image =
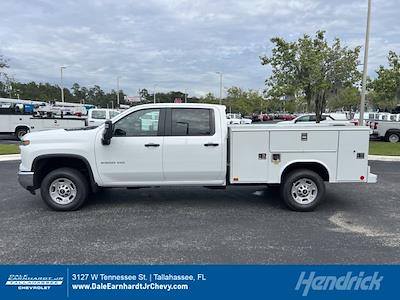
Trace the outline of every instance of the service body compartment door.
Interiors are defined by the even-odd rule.
[[[369,130],[364,130],[362,131],[359,130],[355,131],[340,131],[339,136],[337,181],[348,181],[355,182],[367,181],[368,173],[368,162],[369,140]]]
[[[268,163],[270,159],[268,151],[269,133],[268,131],[231,131],[230,140],[230,184],[245,183],[264,183],[268,181]]]
[[[336,152],[337,148],[338,131],[328,130],[310,130],[306,128],[295,130],[287,130],[271,131],[271,144],[270,149],[272,153],[291,152]]]

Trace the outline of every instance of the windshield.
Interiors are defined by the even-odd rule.
[[[118,115],[119,114],[121,113],[118,111],[111,111],[109,112],[110,116],[110,120],[111,119]]]

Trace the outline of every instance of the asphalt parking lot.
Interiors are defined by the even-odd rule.
[[[379,175],[379,183],[374,185],[340,184],[327,186],[327,198],[317,211],[310,213],[300,213],[287,210],[281,203],[276,192],[262,187],[230,187],[226,190],[211,190],[203,188],[156,188],[135,190],[119,189],[106,190],[92,196],[79,212],[55,212],[48,209],[38,196],[33,196],[19,186],[16,179],[18,161],[0,162],[0,263],[40,263],[57,264],[84,263],[177,264],[211,264],[242,263],[249,264],[304,263],[308,264],[319,263],[400,263],[400,162],[370,162],[373,172]]]

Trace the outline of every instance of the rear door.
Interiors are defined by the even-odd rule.
[[[164,141],[163,161],[164,179],[171,182],[180,182],[190,184],[218,184],[224,182],[225,173],[222,169],[223,165],[223,151],[221,127],[220,121],[216,125],[216,121],[215,114],[220,113],[212,108],[173,108],[167,109],[166,120],[166,134]]]

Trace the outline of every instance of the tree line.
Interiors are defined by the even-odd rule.
[[[271,69],[271,74],[265,81],[264,91],[246,90],[239,87],[232,87],[228,89],[222,103],[227,106],[228,111],[244,113],[281,111],[294,112],[316,112],[318,118],[326,109],[333,110],[358,110],[360,99],[361,77],[359,56],[361,47],[350,48],[342,45],[340,38],[335,38],[332,43],[328,43],[324,31],[317,31],[314,36],[305,34],[296,41],[288,41],[279,37],[275,37],[270,40],[273,46],[271,55],[264,55],[260,57],[261,64]],[[368,78],[367,89],[367,102],[369,107],[383,111],[390,111],[396,108],[400,102],[400,56],[391,50],[387,56],[388,62],[388,67],[380,66],[374,79]],[[60,100],[60,86],[47,83],[38,83],[34,82],[24,83],[16,81],[7,76],[6,70],[9,66],[8,61],[0,55],[0,97],[7,97],[47,101],[52,100]],[[99,86],[87,87],[74,83],[71,88],[64,88],[65,102],[89,103],[103,107],[116,105],[117,91],[113,90],[106,92]],[[178,97],[181,101],[219,104],[219,100],[211,92],[201,97],[189,96],[180,91],[157,92],[155,96],[157,103],[174,102]],[[144,88],[138,91],[142,103],[150,103],[154,101],[154,94]],[[120,103],[124,103],[125,93],[120,89],[119,94]]]
[[[317,121],[327,108],[334,109],[354,110],[359,109],[361,80],[361,72],[358,70],[360,47],[350,48],[341,45],[340,39],[334,38],[332,45],[328,43],[324,31],[317,31],[314,37],[305,34],[296,41],[290,42],[278,37],[272,38],[273,47],[271,56],[264,55],[260,57],[262,65],[270,66],[273,74],[265,80],[265,93],[267,98],[276,101],[288,100],[296,107],[305,107],[307,111],[314,111],[317,115]],[[367,98],[368,104],[371,108],[389,112],[398,106],[400,99],[400,65],[399,56],[391,50],[388,55],[388,67],[380,66],[375,79],[369,78],[367,84],[368,93]]]

